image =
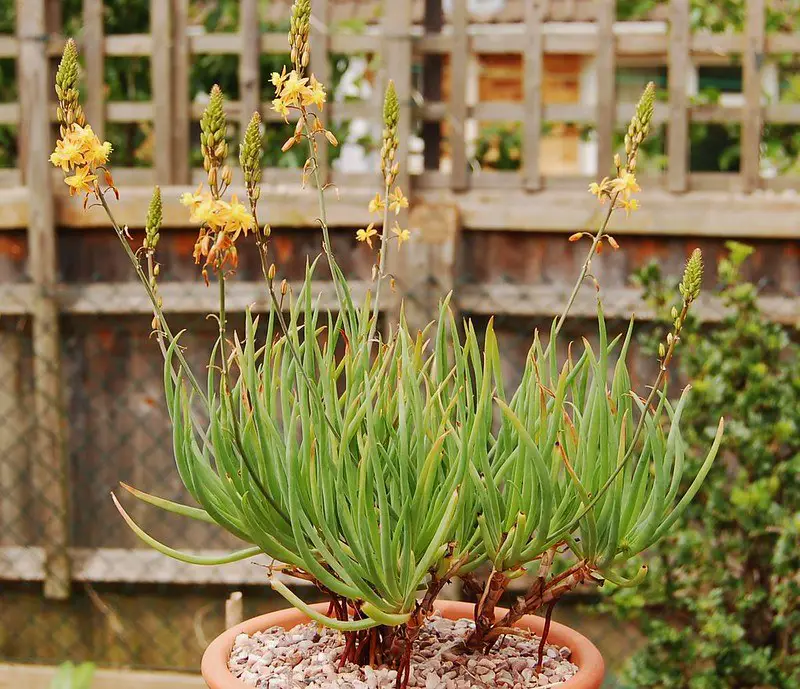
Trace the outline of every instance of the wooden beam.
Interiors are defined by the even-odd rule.
[[[150,548],[143,547],[134,549],[116,548],[69,548],[69,554],[73,570],[73,579],[78,582],[107,583],[202,585],[262,585],[266,583],[266,567],[271,560],[263,555],[233,563],[215,566],[198,566],[171,559]],[[45,553],[41,547],[0,547],[0,581],[42,581],[45,575]],[[192,550],[199,556],[220,557],[229,551],[207,550]],[[285,581],[298,586],[310,585],[284,575],[277,575]]]
[[[746,103],[742,110],[741,133],[741,169],[742,187],[745,192],[750,192],[760,187],[760,148],[763,120],[761,98],[762,85],[761,78],[762,65],[765,57],[765,0],[748,0],[746,4],[746,42],[743,57],[743,91]]]
[[[551,285],[493,284],[489,285],[463,285],[458,292],[458,302],[463,313],[475,315],[497,315],[521,317],[553,317],[560,314],[562,305],[570,295],[565,287],[555,288]],[[656,315],[651,306],[641,297],[641,290],[634,288],[610,288],[602,291],[605,318],[629,319],[633,313],[638,321],[652,321]],[[800,298],[766,296],[759,298],[759,306],[771,321],[791,325],[796,324],[800,318]],[[702,296],[692,310],[702,322],[712,323],[719,322],[730,312],[719,298]],[[575,317],[592,319],[596,317],[596,295],[593,290],[587,288],[580,292],[570,313]]]
[[[83,39],[81,43],[81,51],[83,55],[85,68],[86,99],[85,112],[87,120],[102,142],[105,136],[105,109],[104,42],[104,8],[102,0],[83,0]]]
[[[33,440],[35,461],[32,470],[34,486],[37,493],[42,540],[46,552],[44,596],[57,599],[68,598],[70,590],[70,574],[67,550],[69,536],[68,479],[61,379],[60,340],[58,310],[53,291],[57,276],[57,259],[53,193],[48,159],[52,143],[49,118],[51,85],[46,47],[46,3],[42,0],[18,0],[16,16],[20,51],[18,60],[20,100],[23,119],[26,123],[27,146],[21,163],[26,185],[36,193],[29,195],[28,229],[29,270],[36,290],[33,308],[33,340],[34,412],[36,424]]]
[[[689,103],[687,79],[691,64],[689,53],[690,27],[689,0],[670,0],[670,29],[668,81],[669,87],[669,124],[667,133],[668,155],[668,187],[671,192],[685,192],[688,186],[689,136]]]
[[[469,185],[469,173],[466,142],[466,126],[468,117],[467,102],[467,73],[470,56],[468,29],[468,17],[467,0],[453,0],[451,22],[453,34],[450,55],[450,75],[449,124],[448,139],[451,156],[451,187],[453,191],[465,191]]]
[[[528,45],[524,55],[524,73],[523,82],[525,115],[523,122],[522,154],[524,186],[527,191],[535,191],[541,188],[542,182],[540,167],[540,147],[542,124],[543,47],[542,34],[542,24],[547,0],[530,0],[526,3],[525,16],[526,36]]]
[[[154,106],[154,165],[157,184],[170,184],[173,180],[173,137],[172,133],[173,123],[172,111],[173,105],[172,20],[172,4],[166,0],[150,0],[150,27],[153,38],[153,53],[151,59],[151,78],[152,98]]]
[[[147,672],[143,671],[99,669],[94,673],[91,689],[205,689],[206,685],[199,675],[168,672]],[[42,666],[7,664],[0,664],[0,689],[51,689],[57,670],[57,666]]]

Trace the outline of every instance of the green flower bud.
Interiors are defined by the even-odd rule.
[[[699,248],[696,247],[687,261],[682,281],[679,288],[686,304],[691,304],[699,295],[702,280],[703,270],[702,254]]]
[[[299,74],[309,62],[309,42],[311,7],[310,0],[295,0],[292,9],[288,39],[292,63]]]
[[[227,145],[226,141],[227,123],[224,108],[224,98],[219,85],[214,85],[210,93],[210,100],[200,120],[201,134],[201,148],[204,158],[204,167],[212,168],[221,166],[227,157]]]
[[[636,111],[630,122],[625,138],[625,149],[627,156],[627,169],[630,173],[635,171],[637,154],[639,147],[644,139],[648,134],[654,111],[655,95],[655,86],[654,82],[649,82],[646,87],[637,105]]]
[[[78,50],[74,40],[70,37],[66,42],[60,63],[57,71],[55,88],[59,103],[57,113],[60,124],[69,126],[74,122],[81,126],[85,126],[85,118],[79,102],[79,93],[77,85],[79,73]]]
[[[256,187],[260,181],[262,172],[261,161],[263,149],[261,131],[261,118],[259,113],[255,112],[249,122],[240,145],[240,165],[242,169],[246,186],[249,191]]]
[[[399,103],[393,80],[389,80],[385,95],[383,113],[383,142],[381,150],[381,169],[386,185],[391,187],[399,171],[399,165],[394,162],[399,144],[397,133],[397,128],[399,120]]]
[[[146,218],[145,231],[145,248],[152,250],[156,249],[163,217],[162,201],[160,187],[156,186],[154,190],[150,201]]]

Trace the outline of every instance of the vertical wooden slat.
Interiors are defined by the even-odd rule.
[[[190,48],[188,32],[189,0],[171,0],[173,12],[173,102],[172,147],[174,184],[188,184],[190,180],[190,104],[191,96],[189,87],[190,65]]]
[[[608,172],[613,163],[613,139],[616,115],[615,80],[615,42],[613,30],[616,8],[615,0],[597,0],[597,20],[598,50],[596,58],[597,82],[597,111],[596,115],[597,151],[597,175],[600,179]]]
[[[765,0],[748,0],[746,4],[746,44],[743,59],[743,89],[745,100],[745,105],[742,111],[741,138],[741,177],[743,190],[747,192],[757,189],[760,185],[760,146],[763,117],[761,102],[761,69],[764,58],[765,42]]]
[[[86,99],[85,110],[87,120],[102,141],[105,135],[104,37],[103,12],[103,0],[83,0],[83,33],[82,50],[85,68]]]
[[[253,113],[260,110],[260,29],[258,9],[258,0],[241,0],[240,11],[240,35],[242,43],[239,71],[240,97],[242,105],[240,138],[241,137]]]
[[[18,80],[20,93],[21,120],[26,122],[27,147],[21,165],[30,200],[28,235],[29,271],[36,290],[32,323],[35,427],[32,473],[41,517],[42,544],[45,550],[44,596],[60,599],[68,597],[70,590],[70,563],[67,549],[69,533],[68,476],[65,448],[58,307],[54,295],[57,276],[57,261],[53,193],[48,158],[51,146],[49,94],[52,88],[47,57],[46,0],[17,0],[17,32],[19,40]]]
[[[669,96],[668,151],[668,189],[673,192],[686,192],[688,187],[689,133],[689,104],[687,79],[691,68],[690,55],[690,0],[671,0],[670,5],[669,56],[668,78]]]
[[[526,4],[525,14],[526,32],[526,49],[524,55],[524,75],[523,79],[525,114],[522,149],[524,188],[531,192],[541,188],[540,156],[540,145],[542,122],[542,88],[543,56],[542,25],[546,0],[530,0]]]
[[[442,98],[442,82],[444,62],[443,55],[439,54],[427,54],[423,56],[422,93],[424,102],[439,102]],[[438,121],[422,121],[422,137],[424,144],[424,150],[423,157],[425,170],[438,170],[440,166],[442,142],[442,122]],[[442,6],[442,0],[425,0],[424,21],[424,30],[426,35],[434,35],[442,32],[444,16]]]
[[[156,182],[160,184],[168,184],[172,182],[172,167],[173,163],[172,146],[173,108],[172,23],[172,10],[170,2],[166,0],[150,0],[150,28],[152,37],[151,74],[152,97],[154,105],[154,165]]]
[[[325,85],[328,92],[328,102],[325,106],[324,122],[330,125],[332,121],[332,106],[331,101],[333,100],[330,64],[330,9],[329,0],[316,0],[312,4],[311,47],[310,69],[317,79]],[[317,157],[321,182],[325,184],[330,180],[329,161],[329,147],[320,142]]]
[[[467,115],[467,74],[469,59],[469,45],[467,32],[468,22],[467,0],[453,0],[452,18],[453,32],[453,40],[450,61],[451,80],[450,85],[450,97],[449,142],[452,162],[451,187],[455,192],[467,189],[469,182],[469,171],[467,165],[466,142],[465,138]]]

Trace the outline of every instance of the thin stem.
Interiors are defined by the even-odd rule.
[[[221,265],[217,271],[219,286],[219,336],[221,361],[222,383],[224,387],[227,387],[228,377],[227,359],[225,353],[225,345],[227,324],[226,317],[226,283],[223,269]]]
[[[161,321],[157,313],[154,308],[154,315],[157,322],[157,327],[155,328],[157,336],[157,340],[163,356],[166,358],[167,352],[164,340],[164,334],[161,325]],[[154,252],[152,248],[147,251],[147,260],[149,284],[154,284],[155,276]]]
[[[98,184],[94,183],[96,194],[124,249],[147,293],[159,321],[160,326],[171,342],[175,339],[167,323],[162,310],[158,302],[158,298],[141,266],[139,259],[131,248],[122,229],[117,222]],[[176,346],[175,351],[179,361],[189,379],[192,386],[204,402],[206,402],[206,396],[184,356],[180,346]]]
[[[388,230],[389,208],[389,186],[387,183],[384,190],[384,204],[383,223],[380,240],[379,262],[375,297],[372,320],[370,328],[368,341],[371,341],[375,333],[378,317],[381,286],[384,278],[389,245]]]
[[[559,318],[555,326],[554,336],[558,335],[574,303],[578,293],[587,274],[592,260],[609,224],[611,216],[615,208],[616,202],[619,196],[620,192],[616,192],[612,198],[608,211],[598,231],[594,237],[588,253],[566,305]],[[547,349],[551,346],[549,342]]]

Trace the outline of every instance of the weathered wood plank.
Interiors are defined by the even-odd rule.
[[[466,140],[466,126],[468,117],[467,100],[467,73],[470,56],[469,48],[467,0],[453,0],[453,6],[451,20],[453,34],[450,55],[450,75],[449,122],[448,140],[451,156],[451,188],[455,191],[465,191],[469,184],[469,173]]]
[[[520,317],[553,317],[559,315],[570,291],[568,286],[492,284],[488,285],[463,285],[458,292],[458,302],[462,312],[474,315],[498,315]],[[650,305],[642,299],[641,290],[634,288],[603,288],[602,293],[604,315],[608,318],[628,319],[634,313],[638,321],[651,321],[656,315]],[[765,296],[759,298],[759,305],[772,321],[793,326],[800,317],[800,299],[777,296]],[[719,298],[705,296],[700,298],[694,309],[696,315],[701,321],[711,323],[720,322],[729,312]],[[596,318],[596,293],[588,288],[579,293],[571,312],[574,317]]]
[[[62,407],[60,341],[57,304],[52,293],[57,277],[56,241],[53,196],[48,158],[51,146],[49,111],[49,98],[52,88],[46,51],[46,3],[42,0],[17,0],[17,34],[20,41],[20,53],[18,62],[20,98],[23,119],[26,123],[27,144],[22,161],[25,183],[37,193],[29,196],[28,223],[29,270],[36,289],[33,311],[33,362],[35,419],[33,480],[39,499],[42,539],[46,553],[44,594],[48,597],[63,599],[69,595],[70,587],[69,561],[66,550],[69,536],[68,477],[64,438],[64,420]]]
[[[764,60],[765,36],[765,0],[750,0],[746,3],[745,50],[743,56],[743,91],[746,103],[742,111],[741,136],[741,169],[742,187],[745,192],[750,192],[760,187],[760,154],[761,132],[763,121],[761,99],[762,86],[761,79],[762,64]]]
[[[173,137],[172,133],[173,123],[172,110],[173,106],[172,15],[171,3],[165,0],[150,0],[150,27],[153,38],[153,51],[151,59],[151,83],[154,114],[154,134],[155,138],[154,163],[157,184],[170,184],[173,180]]]
[[[172,127],[173,181],[178,184],[186,184],[191,182],[190,159],[190,135],[191,99],[189,79],[190,75],[189,18],[189,0],[172,0],[173,14],[173,35],[174,39],[173,52],[173,123]]]
[[[70,548],[69,553],[73,567],[73,579],[80,582],[107,583],[176,584],[264,585],[266,581],[266,567],[271,560],[263,555],[233,563],[216,566],[197,566],[171,559],[149,548]],[[42,581],[45,575],[45,553],[41,547],[0,547],[0,581]],[[192,551],[201,556],[216,557],[224,555],[227,551],[205,549]],[[284,580],[298,586],[308,585],[303,582],[278,574]],[[214,530],[214,526],[209,524],[208,529]]]
[[[86,98],[85,111],[87,119],[102,142],[105,135],[105,106],[104,49],[103,0],[83,0],[83,39],[81,43],[81,51],[83,55],[85,67]]]
[[[670,0],[669,79],[669,123],[667,135],[668,152],[668,182],[669,190],[675,192],[684,192],[688,189],[689,129],[689,102],[687,84],[688,71],[691,67],[689,52],[690,31],[689,0]]]
[[[613,141],[616,109],[615,86],[615,39],[613,30],[616,7],[614,0],[597,0],[596,5],[598,42],[596,60],[597,107],[596,118],[597,152],[597,178],[603,178],[612,166],[613,150]]]
[[[522,154],[524,186],[527,191],[535,191],[541,188],[542,182],[540,167],[540,147],[542,123],[542,83],[543,77],[542,26],[547,0],[531,0],[526,4],[525,15],[527,48],[524,54],[524,79],[523,83],[525,116],[523,122]]]

